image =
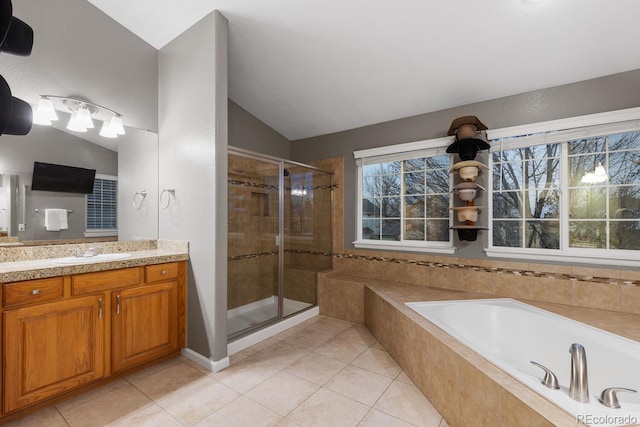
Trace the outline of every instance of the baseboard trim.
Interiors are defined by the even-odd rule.
[[[188,359],[194,362],[208,370],[212,372],[217,372],[222,370],[226,368],[230,365],[229,357],[226,357],[218,361],[214,361],[188,348],[184,348],[181,350],[181,354]]]

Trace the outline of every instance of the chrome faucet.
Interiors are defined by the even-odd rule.
[[[586,352],[582,345],[577,343],[573,343],[570,348],[569,351],[571,355],[571,371],[569,392],[569,396],[573,399],[579,402],[589,402],[588,379],[587,369]]]

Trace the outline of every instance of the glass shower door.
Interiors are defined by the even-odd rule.
[[[232,337],[242,332],[256,328],[263,324],[276,320],[280,317],[279,289],[280,251],[280,225],[281,221],[280,200],[280,191],[282,171],[281,162],[229,153],[228,198],[228,335]]]

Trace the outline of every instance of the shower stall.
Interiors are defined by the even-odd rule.
[[[317,305],[316,272],[332,268],[332,174],[319,168],[230,147],[228,165],[228,328],[228,337],[231,341],[301,312]]]

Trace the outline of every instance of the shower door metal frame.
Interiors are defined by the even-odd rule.
[[[264,321],[232,334],[228,334],[228,340],[232,340],[247,335],[247,334],[260,329],[268,325],[276,323],[283,319],[284,283],[284,223],[285,179],[284,175],[285,163],[289,165],[298,166],[326,173],[330,175],[331,195],[331,212],[333,212],[333,173],[324,169],[310,165],[255,152],[248,150],[232,146],[228,146],[228,154],[235,155],[260,161],[265,161],[271,163],[277,163],[279,171],[278,187],[278,202],[279,206],[278,229],[278,252],[279,256],[278,265],[278,313],[277,318]],[[317,305],[317,284],[316,287],[316,304],[313,305],[301,311],[310,309]],[[331,227],[333,230],[333,222],[331,219]]]

